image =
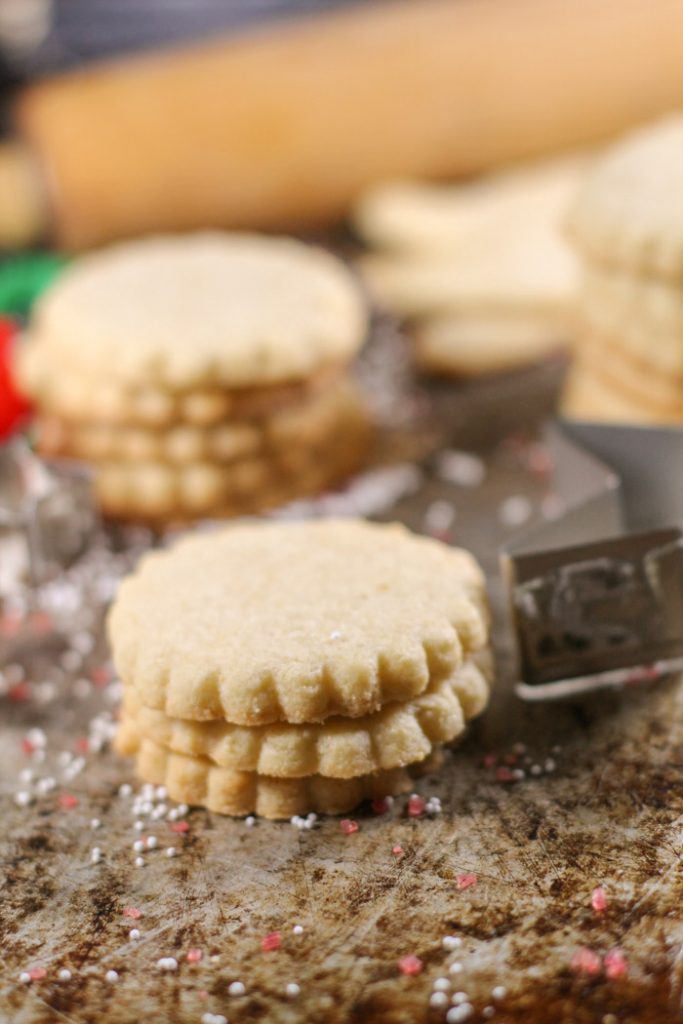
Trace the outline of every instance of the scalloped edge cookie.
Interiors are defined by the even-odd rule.
[[[438,751],[410,770],[399,768],[350,779],[334,779],[316,775],[298,779],[284,779],[221,767],[204,758],[190,757],[170,752],[152,741],[138,736],[134,726],[127,724],[125,731],[120,731],[115,742],[116,750],[125,755],[136,753],[136,774],[142,781],[165,786],[171,799],[191,805],[202,806],[214,812],[234,816],[254,814],[271,819],[283,819],[312,812],[335,815],[348,812],[365,800],[410,792],[414,783],[413,774],[437,769],[440,755]]]
[[[223,721],[200,723],[168,718],[161,712],[144,707],[130,687],[124,691],[124,722],[131,721],[140,735],[175,753],[196,757],[204,757],[221,766],[277,777],[294,778],[315,775],[337,778],[350,778],[404,766],[423,760],[435,746],[451,742],[464,732],[467,719],[480,712],[488,700],[488,683],[482,668],[469,658],[452,678],[433,684],[413,701],[387,704],[378,712],[359,719],[331,718],[318,725],[274,725],[258,727],[235,726]]]
[[[430,682],[453,675],[466,653],[485,647],[488,637],[488,615],[482,571],[469,553],[411,533],[405,527],[351,520],[237,524],[219,532],[186,538],[169,550],[153,552],[143,557],[137,570],[122,583],[107,621],[113,656],[124,683],[135,688],[143,705],[164,711],[169,717],[203,721],[220,718],[242,725],[317,722],[336,714],[359,718],[393,700],[409,700],[425,690]]]

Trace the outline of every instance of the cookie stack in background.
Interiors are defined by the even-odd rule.
[[[578,418],[659,424],[683,424],[683,116],[661,122],[623,140],[598,161],[579,195],[570,220],[570,228],[585,265],[580,298],[581,329],[575,364],[570,374],[563,399],[563,413]]]
[[[578,277],[575,257],[563,236],[563,221],[583,172],[585,159],[574,157],[501,173],[464,185],[388,184],[374,189],[362,199],[355,210],[355,226],[361,238],[375,251],[360,261],[360,269],[377,304],[407,322],[418,366],[428,372],[459,377],[506,371],[541,359],[570,341]]]
[[[366,334],[366,313],[356,284],[342,263],[328,253],[293,240],[252,235],[207,233],[194,236],[159,238],[123,244],[75,261],[40,300],[17,359],[17,375],[38,408],[37,439],[42,453],[83,459],[94,466],[96,494],[105,515],[163,525],[179,521],[258,511],[322,489],[345,476],[360,463],[369,435],[369,423],[348,369]]]
[[[109,636],[125,695],[117,746],[120,753],[137,753],[137,773],[142,780],[166,786],[172,799],[228,814],[284,818],[309,812],[345,813],[365,798],[385,796],[412,789],[412,774],[433,767],[441,745],[456,739],[487,702],[491,662],[488,646],[488,615],[482,574],[470,554],[429,539],[413,536],[404,528],[350,520],[242,524],[185,539],[168,550],[147,555],[133,575],[123,582],[109,617]]]

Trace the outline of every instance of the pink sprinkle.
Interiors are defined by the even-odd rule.
[[[492,768],[496,766],[497,760],[497,755],[493,753],[489,753],[484,756],[482,763],[485,768]]]
[[[503,783],[507,783],[515,781],[515,776],[512,770],[506,766],[501,766],[496,769],[495,776],[496,781]]]
[[[45,978],[47,974],[47,970],[42,967],[36,967],[30,969],[28,973],[32,981],[36,981],[41,980]]]
[[[398,857],[404,856],[404,850],[402,846],[397,844],[392,847],[392,854]]]
[[[92,669],[90,673],[90,680],[97,686],[104,686],[111,680],[111,672],[109,668],[105,666],[99,666]]]
[[[474,886],[477,884],[477,875],[473,873],[464,873],[456,876],[456,886],[459,891],[462,891]]]
[[[382,815],[386,813],[390,810],[391,804],[387,798],[377,798],[372,801],[371,808],[375,815]]]
[[[606,954],[604,961],[606,975],[608,979],[613,980],[628,976],[628,962],[622,950],[615,948]]]
[[[141,911],[137,908],[133,907],[125,907],[122,912],[123,916],[129,918],[136,920],[140,919],[143,916]]]
[[[72,794],[64,793],[59,795],[57,802],[60,808],[68,810],[72,809],[78,806],[79,802],[78,798]]]
[[[29,756],[35,751],[35,746],[28,738],[24,738],[21,742],[21,748],[23,753]]]
[[[571,966],[575,972],[594,976],[600,973],[601,967],[601,958],[596,952],[586,947],[580,947],[573,956]]]
[[[12,701],[19,702],[25,702],[29,700],[31,696],[31,689],[28,683],[22,682],[12,686],[8,692],[8,696]]]
[[[608,904],[605,890],[602,886],[598,886],[592,891],[591,902],[592,908],[597,912],[602,912],[606,909]]]
[[[402,957],[398,963],[400,971],[404,974],[410,976],[419,975],[423,969],[423,961],[417,956],[411,954]]]
[[[282,942],[281,933],[277,931],[267,934],[261,941],[261,947],[263,951],[271,951],[279,949]]]
[[[347,835],[353,834],[359,831],[360,827],[357,821],[349,819],[343,819],[340,823],[340,828],[343,833]]]
[[[426,806],[426,802],[424,798],[416,794],[414,794],[409,797],[407,804],[407,814],[411,817],[421,817],[425,812]]]
[[[190,948],[187,954],[186,958],[188,962],[193,964],[198,963],[202,960],[203,954],[202,950],[198,948]]]
[[[76,752],[81,754],[85,754],[89,753],[90,746],[89,741],[86,737],[80,737],[76,739],[74,744],[74,748]]]
[[[20,628],[21,622],[21,617],[14,615],[5,615],[0,620],[0,635],[7,637],[12,637],[16,635]]]
[[[187,821],[183,820],[182,821],[172,822],[169,826],[172,832],[181,834],[189,832],[189,825]]]

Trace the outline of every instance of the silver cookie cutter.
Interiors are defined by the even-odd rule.
[[[501,549],[501,569],[508,593],[511,623],[518,654],[518,695],[527,700],[560,698],[608,686],[642,682],[683,668],[683,528],[683,459],[683,431],[676,428],[654,428],[562,420],[548,426],[546,438],[554,466],[554,487],[565,510],[561,516],[534,526],[517,535]]]

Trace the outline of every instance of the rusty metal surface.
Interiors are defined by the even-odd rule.
[[[87,754],[85,768],[68,782],[58,752],[78,750],[93,715],[109,705],[106,686],[78,698],[64,682],[48,702],[0,697],[2,803],[0,937],[0,1020],[22,1024],[117,1024],[131,1021],[198,1022],[207,1014],[223,1014],[233,1024],[251,1021],[386,1024],[445,1021],[447,1009],[429,1006],[435,978],[445,977],[468,998],[461,1020],[533,1024],[672,1024],[683,1019],[683,816],[683,688],[677,680],[545,706],[526,706],[513,695],[509,651],[497,614],[501,676],[490,708],[439,773],[419,781],[418,792],[442,798],[442,814],[409,819],[403,798],[384,816],[358,810],[359,831],[346,836],[336,819],[321,820],[312,830],[258,821],[253,827],[194,809],[186,815],[189,831],[177,834],[165,818],[146,824],[143,834],[158,836],[158,847],[136,868],[131,800],[118,794],[121,783],[132,780],[129,765],[107,751]],[[391,514],[422,530],[430,503],[444,497],[456,507],[455,540],[472,548],[493,573],[498,545],[511,529],[499,517],[503,500],[515,494],[539,503],[546,481],[521,463],[518,444],[503,443],[512,425],[534,427],[550,408],[561,369],[552,366],[484,384],[433,389],[430,397],[452,446],[484,454],[489,472],[479,488],[464,488],[427,474],[419,493],[401,500]],[[628,976],[608,978],[603,960],[595,974],[572,970],[572,959],[582,946],[603,958],[617,946],[626,955]],[[58,785],[25,808],[15,804],[20,772],[29,767],[38,775],[54,774]],[[46,762],[22,752],[22,740],[34,725],[47,732]],[[409,953],[423,960],[423,973],[406,977],[397,962]],[[596,886],[604,886],[608,907],[599,913],[590,904]],[[282,947],[264,953],[261,938],[280,930]],[[102,662],[99,650],[86,654],[81,676]],[[178,970],[164,973],[155,965],[161,957],[176,957]],[[25,985],[18,975],[37,967],[47,974]],[[50,661],[29,671],[29,679],[49,677]],[[230,997],[227,986],[241,980],[246,994]],[[125,906],[143,911],[138,922],[121,915]],[[189,948],[202,950],[201,963],[187,963]],[[448,934],[462,940],[458,949],[443,948]],[[95,844],[104,852],[100,864],[89,862]],[[502,594],[494,584],[492,598],[499,614]],[[285,994],[289,983],[301,986],[297,998]],[[526,775],[520,781],[502,781],[519,769]],[[64,795],[77,797],[77,806],[64,807]],[[142,933],[138,942],[128,938],[132,926]],[[476,874],[476,885],[460,877]]]

